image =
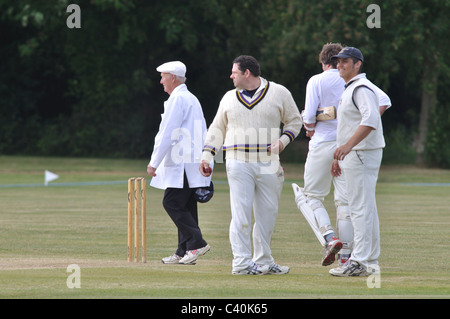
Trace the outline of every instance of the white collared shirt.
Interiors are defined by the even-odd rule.
[[[316,123],[315,132],[310,142],[310,147],[314,147],[323,142],[336,140],[337,119],[333,120],[315,122],[318,107],[335,106],[337,111],[339,106],[339,102],[344,91],[345,87],[345,81],[341,78],[337,69],[330,69],[314,76],[310,78],[307,84],[305,102],[305,109],[302,115],[304,123],[309,124]],[[391,101],[388,95],[374,84],[373,89],[377,96],[379,101],[379,106],[388,106],[387,108],[391,107]],[[365,77],[365,73],[361,76]]]
[[[360,125],[371,127],[373,130],[361,142],[354,146],[352,150],[370,150],[384,148],[385,143],[381,118],[379,107],[380,105],[378,96],[376,92],[376,86],[366,78],[366,74],[362,73],[357,75],[347,83],[347,87],[342,95],[337,115],[338,120],[337,135],[337,147],[346,144],[354,134]]]
[[[339,101],[344,90],[345,82],[340,76],[337,69],[330,69],[311,77],[307,84],[305,102],[305,109],[302,114],[304,123],[309,124],[316,123],[315,132],[310,142],[310,147],[314,147],[323,142],[336,140],[337,119],[316,122],[316,116],[318,108],[321,107],[333,106],[338,108]]]

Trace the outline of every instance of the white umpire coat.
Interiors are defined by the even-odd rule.
[[[201,106],[198,100],[187,88],[186,84],[181,84],[173,90],[168,100],[164,102],[164,111],[158,132],[155,138],[154,148],[149,165],[156,168],[156,176],[151,179],[150,186],[161,189],[172,188],[183,188],[184,176],[185,171],[190,188],[205,187],[210,185],[211,176],[207,177],[202,176],[199,170],[204,142],[206,134],[206,123]]]

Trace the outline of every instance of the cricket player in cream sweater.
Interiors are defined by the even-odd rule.
[[[232,275],[243,275],[284,274],[289,273],[289,267],[276,264],[271,252],[270,244],[278,211],[278,206],[284,179],[284,173],[279,160],[279,153],[292,141],[296,138],[302,128],[302,120],[296,104],[290,92],[283,86],[260,77],[260,63],[252,56],[239,56],[233,62],[231,77],[236,88],[227,92],[222,98],[216,115],[207,133],[200,170],[204,176],[209,176],[209,163],[222,147],[225,153],[227,176],[230,189],[231,219],[229,236],[233,253]],[[254,224],[252,233],[252,209],[254,216]],[[251,236],[253,236],[253,256],[252,251]]]

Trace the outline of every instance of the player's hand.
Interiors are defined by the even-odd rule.
[[[282,142],[279,140],[277,140],[277,141],[273,143],[268,147],[268,151],[274,154],[279,154],[283,151],[284,147]]]
[[[306,136],[310,138],[310,140],[313,136],[315,132],[316,123],[314,123],[308,124],[304,123],[304,127],[306,131]]]
[[[206,177],[208,177],[212,174],[212,170],[209,166],[209,163],[205,161],[202,161],[199,167],[199,169],[202,175]]]
[[[313,136],[315,132],[316,131],[306,131],[306,136],[310,138],[310,140]]]
[[[147,171],[148,175],[155,177],[156,175],[155,171],[157,170],[153,167],[149,165],[147,167]]]
[[[347,145],[348,144],[344,144],[336,149],[334,153],[334,159],[337,160],[343,160],[348,153],[352,150],[352,147]]]
[[[331,167],[331,173],[333,177],[337,177],[341,175],[342,173],[341,168],[340,168],[338,160],[333,160]]]

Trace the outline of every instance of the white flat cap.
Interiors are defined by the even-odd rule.
[[[156,70],[159,72],[164,73],[169,73],[177,76],[181,76],[184,77],[186,73],[186,68],[185,64],[179,61],[172,61],[163,64],[159,66]]]

